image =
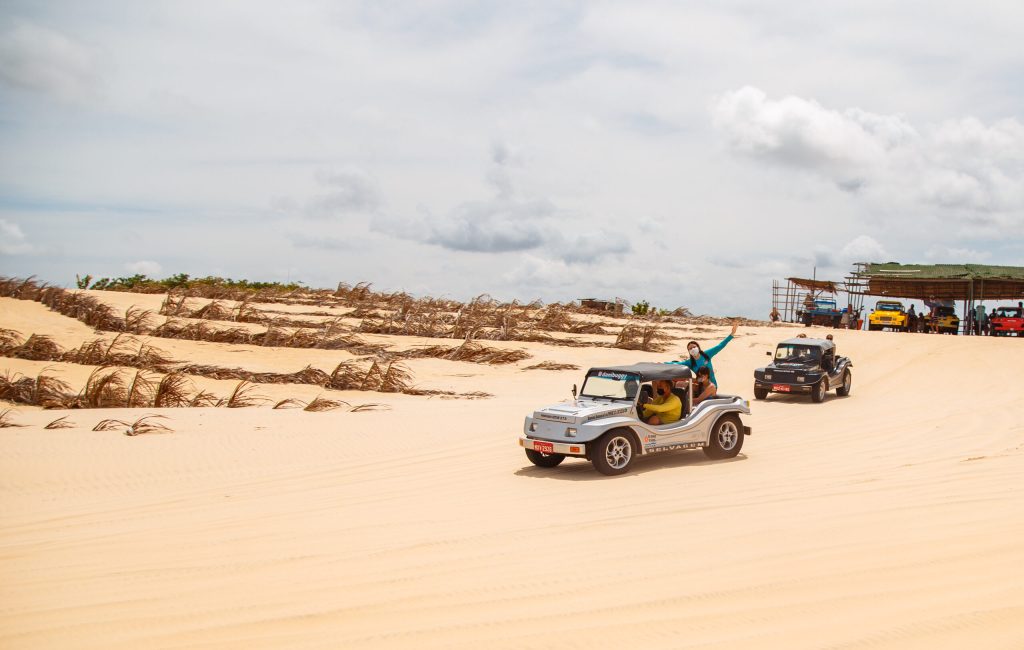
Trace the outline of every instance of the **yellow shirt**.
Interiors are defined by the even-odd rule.
[[[672,393],[667,394],[669,395],[656,397],[652,402],[644,405],[643,407],[645,419],[656,413],[663,424],[665,424],[678,421],[681,417],[682,407],[682,403],[679,397]]]

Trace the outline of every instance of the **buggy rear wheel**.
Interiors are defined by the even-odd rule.
[[[760,400],[766,399],[769,393],[769,389],[754,385],[754,395],[755,399]]]

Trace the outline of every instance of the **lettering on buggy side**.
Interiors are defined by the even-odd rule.
[[[621,381],[625,380],[630,376],[625,373],[616,372],[608,371],[599,371],[595,376],[602,378],[606,378]]]
[[[561,422],[572,422],[574,418],[566,416],[556,415],[545,413],[539,413],[537,416],[538,419]]]
[[[659,447],[651,447],[647,449],[648,453],[658,453],[660,452],[677,450],[698,448],[704,445],[700,443],[685,443],[681,444],[670,445]]]
[[[599,413],[588,417],[586,421],[588,422],[593,420],[611,417],[613,416],[622,414],[627,412],[629,408],[623,408],[615,410]]]

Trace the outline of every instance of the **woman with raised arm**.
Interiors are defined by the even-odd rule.
[[[717,386],[718,384],[711,359],[718,353],[732,340],[738,329],[738,323],[733,321],[731,333],[718,344],[707,350],[702,350],[699,344],[695,341],[689,341],[687,345],[688,358],[681,361],[672,360],[666,363],[682,364],[688,366],[695,374],[700,368],[707,367],[709,371],[711,382]]]

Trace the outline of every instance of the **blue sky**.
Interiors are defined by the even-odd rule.
[[[567,300],[584,296],[621,297],[707,313],[763,316],[769,307],[771,279],[811,274],[839,279],[853,261],[1022,263],[1024,253],[1024,54],[1016,27],[1024,23],[1020,3],[980,2],[941,7],[920,3],[597,2],[289,2],[34,2],[5,2],[0,13],[0,272],[71,284],[76,273],[105,276],[178,273],[302,281],[317,287],[368,280],[381,289],[464,298],[484,292],[506,299]]]

